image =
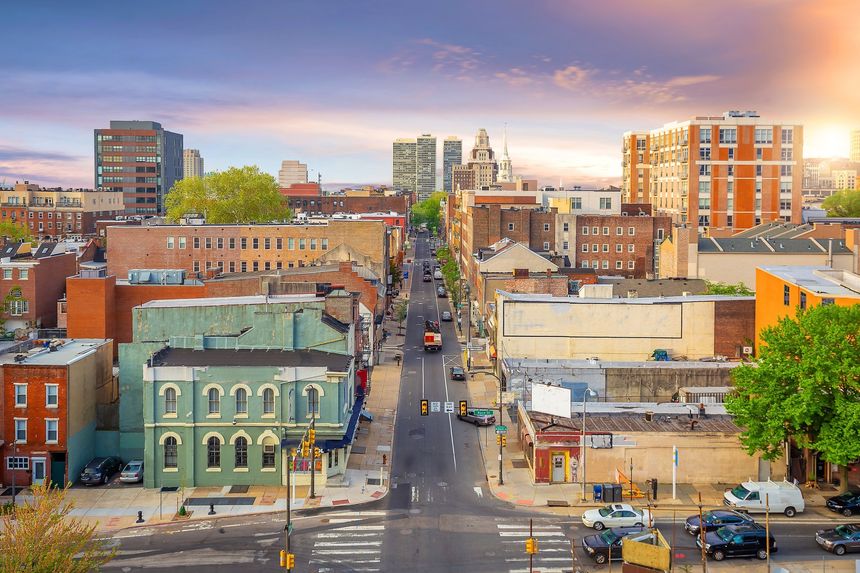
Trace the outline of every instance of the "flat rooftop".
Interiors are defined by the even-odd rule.
[[[0,363],[5,364],[38,365],[45,365],[60,366],[70,364],[93,353],[100,347],[109,343],[107,339],[47,339],[34,341],[33,345],[28,350],[26,345],[19,351],[6,352],[0,355]],[[55,350],[51,350],[43,344],[54,343]],[[20,355],[26,356],[22,361],[18,362],[14,358]]]
[[[828,267],[808,266],[769,266],[760,268],[761,270],[813,293],[838,297],[860,298],[860,275],[855,274],[847,271],[835,270]]]
[[[701,432],[739,433],[740,429],[733,421],[732,417],[726,413],[722,404],[706,404],[706,417],[699,417],[697,406],[690,404],[624,404],[618,403],[610,404],[588,403],[586,426],[587,432],[608,433],[641,432],[692,433]],[[581,431],[581,413],[573,413],[571,419],[561,418],[529,410],[528,415],[534,428],[542,433]],[[646,421],[645,411],[653,411],[652,421]],[[612,406],[632,406],[621,410]],[[691,428],[691,421],[696,421],[695,427]],[[677,408],[668,409],[662,406],[673,406]]]
[[[323,302],[324,298],[311,294],[299,294],[295,295],[273,295],[269,296],[259,295],[232,297],[199,298],[193,299],[155,300],[140,305],[141,308],[172,308],[195,307],[227,306],[242,305],[273,304],[305,303],[312,302]]]
[[[660,297],[620,298],[581,298],[577,296],[558,297],[542,294],[526,294],[514,293],[498,290],[498,294],[510,301],[523,302],[546,303],[595,304],[618,304],[637,305],[670,304],[702,302],[739,301],[755,301],[755,296],[696,295]]]
[[[620,369],[625,368],[648,369],[732,369],[741,365],[741,361],[692,361],[688,360],[652,361],[608,361],[581,359],[536,359],[504,358],[503,363],[506,371],[514,377],[518,374],[517,370],[553,370],[576,369]]]
[[[347,372],[352,360],[352,356],[312,350],[291,350],[211,349],[199,350],[167,347],[152,358],[152,367],[167,366],[204,367],[212,366],[237,367],[266,366],[279,367],[323,367],[332,372]]]

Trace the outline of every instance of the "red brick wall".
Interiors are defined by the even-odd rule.
[[[741,358],[743,346],[753,346],[755,338],[755,300],[739,300],[737,301],[720,301],[715,303],[715,314],[714,351],[715,355],[722,355],[731,358]]]
[[[667,237],[671,227],[671,218],[667,216],[645,217],[583,215],[575,217],[576,249],[571,251],[571,263],[577,267],[581,267],[583,261],[588,261],[591,267],[596,259],[600,264],[599,274],[624,276],[630,278],[645,278],[647,274],[654,273],[654,242],[658,235],[658,229],[663,229],[663,237]],[[582,251],[583,245],[588,245],[588,253]],[[593,235],[595,226],[598,230],[598,236]],[[603,261],[608,261],[607,267],[603,268]],[[595,244],[599,247],[596,253],[593,249]],[[588,234],[584,234],[583,228],[588,228]],[[632,260],[634,268],[630,269],[629,264]],[[621,269],[617,268],[617,262],[621,262]],[[619,244],[622,252],[617,251]],[[631,244],[634,252],[629,251]],[[620,226],[621,234],[617,234]],[[632,227],[633,235],[629,234]],[[604,229],[609,233],[604,235]]]
[[[294,211],[329,214],[340,213],[354,213],[385,212],[394,211],[401,214],[405,214],[409,212],[410,203],[408,195],[359,197],[349,196],[315,196],[293,195],[284,194],[290,208]]]
[[[35,306],[35,321],[41,319],[41,326],[46,327],[55,327],[57,323],[57,301],[65,294],[66,278],[73,276],[77,273],[77,261],[75,253],[65,253],[60,255],[47,257],[39,259],[39,263],[31,272],[34,277],[35,287],[35,304],[31,301],[31,309]]]

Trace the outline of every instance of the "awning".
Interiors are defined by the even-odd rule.
[[[365,397],[364,395],[358,395],[353,406],[352,412],[345,432],[342,438],[338,440],[326,440],[322,447],[325,452],[329,451],[347,446],[352,443],[357,427],[360,414],[362,410]]]

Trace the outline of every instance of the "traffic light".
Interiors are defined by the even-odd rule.
[[[501,446],[506,447],[507,441],[506,435],[501,435]]]
[[[308,432],[308,440],[311,444],[315,442],[315,430],[313,429],[309,429]]]
[[[285,566],[287,570],[292,570],[295,566],[295,555],[291,553],[287,553],[286,556],[286,564]]]
[[[531,555],[532,554],[538,554],[537,539],[530,537],[526,539],[526,553]]]
[[[287,563],[287,554],[286,550],[281,549],[279,554],[280,556],[280,567],[285,568]]]
[[[459,401],[459,413],[462,417],[467,415],[467,401],[463,400]]]
[[[320,448],[319,447],[315,447],[314,450],[314,457],[317,458],[321,458],[322,456],[322,452]]]
[[[422,399],[420,402],[420,414],[421,416],[425,416],[429,415],[429,401],[426,399]]]
[[[496,434],[496,439],[497,445],[501,445],[502,436],[500,434]]]
[[[304,457],[308,457],[309,453],[309,446],[308,442],[303,441],[301,445],[301,456]]]

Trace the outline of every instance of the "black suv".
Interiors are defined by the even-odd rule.
[[[706,532],[713,531],[727,525],[738,525],[754,523],[754,519],[747,514],[726,509],[718,509],[704,512],[703,517]],[[692,535],[698,535],[700,531],[700,520],[699,515],[694,515],[687,518],[685,522],[685,530]]]
[[[741,525],[725,526],[705,534],[705,548],[707,555],[720,562],[727,557],[756,557],[763,560],[767,558],[767,533],[765,527],[758,524],[747,524]],[[777,549],[775,538],[771,535],[769,539],[771,554],[776,553]],[[697,539],[697,546],[701,547],[701,535]]]
[[[122,468],[122,462],[118,457],[96,457],[89,462],[80,474],[80,482],[85,485],[104,484],[108,482],[112,476]]]
[[[637,534],[647,530],[643,527],[619,527],[617,528],[607,529],[599,534],[584,536],[582,540],[582,545],[584,550],[596,563],[603,564],[611,560],[617,560],[622,558],[622,539],[632,534]]]
[[[829,510],[840,513],[847,517],[851,516],[855,513],[860,513],[860,490],[851,490],[840,495],[828,498],[825,504]]]

